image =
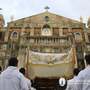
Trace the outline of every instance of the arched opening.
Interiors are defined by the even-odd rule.
[[[42,36],[52,36],[52,32],[50,26],[47,24],[45,24],[42,29]]]

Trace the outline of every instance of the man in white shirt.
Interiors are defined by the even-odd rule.
[[[77,68],[75,68],[73,72],[74,76],[73,78],[67,81],[67,86],[66,90],[77,90],[77,87],[76,87],[78,83],[78,77],[77,76],[79,72],[79,69]]]
[[[17,58],[13,57],[12,56],[9,60],[8,64],[8,68],[1,73],[0,78],[0,90],[29,90],[27,84],[26,84],[24,76],[21,74],[17,68],[18,62]]]
[[[31,87],[31,81],[27,78],[25,77],[25,79],[27,80],[25,80],[28,86],[29,90],[37,90],[35,88]],[[25,76],[26,73],[24,72],[26,72],[25,68],[20,68],[19,71]]]
[[[85,60],[86,60],[87,67],[78,74],[78,79],[79,79],[77,87],[77,90],[90,90],[90,54],[89,54],[85,56]]]

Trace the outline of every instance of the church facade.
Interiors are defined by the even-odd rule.
[[[20,60],[20,65],[23,66],[28,58],[28,50],[30,50],[38,52],[54,53],[58,53],[67,52],[72,45],[73,43],[76,51],[77,65],[80,69],[83,69],[85,67],[84,58],[84,54],[86,53],[90,53],[90,19],[88,19],[87,26],[87,28],[85,22],[84,24],[82,18],[80,18],[80,21],[73,20],[69,18],[52,13],[48,11],[46,11],[44,12],[39,14],[33,15],[29,17],[22,18],[14,21],[9,22],[7,26],[8,27],[4,27],[4,20],[2,15],[0,15],[0,50],[0,54],[2,54],[1,48],[3,51],[3,55],[1,55],[0,60],[1,65],[5,67],[6,63],[7,63],[7,59],[11,56],[20,56],[18,57]]]

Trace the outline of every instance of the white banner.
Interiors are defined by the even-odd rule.
[[[29,60],[30,60],[32,64],[57,64],[65,62],[70,62],[72,60],[72,56],[73,54],[72,49],[67,53],[43,53],[37,52],[29,51]]]
[[[71,50],[67,53],[58,53],[60,54],[54,53],[43,53],[30,51],[29,54],[29,58],[30,62],[28,66],[30,67],[28,67],[29,69],[29,77],[32,79],[36,78],[34,77],[45,78],[50,78],[48,77],[53,78],[57,78],[62,77],[71,78],[73,75],[73,70],[75,65],[74,61],[75,59],[74,50],[72,47]]]

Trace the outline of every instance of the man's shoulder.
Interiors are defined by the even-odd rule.
[[[86,68],[82,70],[81,70],[78,75],[83,75],[83,76],[87,74],[89,74],[90,69]]]
[[[24,75],[18,71],[17,72],[17,76],[20,78],[24,78]]]
[[[82,79],[86,77],[86,76],[90,76],[90,69],[89,71],[86,67],[85,69],[79,72],[78,76],[79,80],[81,78]]]

